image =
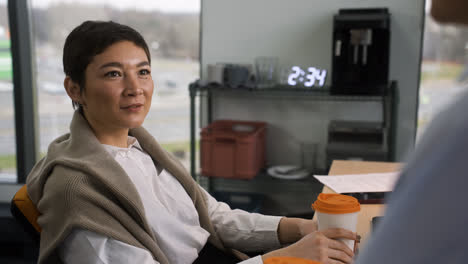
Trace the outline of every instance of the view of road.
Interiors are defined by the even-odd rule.
[[[459,65],[454,67],[443,66],[432,63],[423,63],[422,70],[422,75],[423,77],[420,86],[419,95],[418,118],[417,138],[419,138],[424,132],[429,122],[442,110],[449,105],[452,101],[456,99],[460,93],[468,89],[468,84],[466,81],[462,82],[457,81],[463,66]],[[450,73],[445,78],[439,77],[437,73],[448,68],[451,68]]]

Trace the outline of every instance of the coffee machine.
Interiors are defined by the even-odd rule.
[[[340,9],[338,14],[334,16],[332,68],[332,81],[331,94],[346,94],[377,95],[382,93],[388,84],[389,61],[390,45],[390,14],[387,8],[372,8],[368,9]]]

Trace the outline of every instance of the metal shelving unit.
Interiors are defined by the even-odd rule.
[[[389,152],[388,161],[394,160],[394,150],[396,126],[395,118],[398,100],[397,85],[395,81],[391,82],[381,95],[340,95],[332,94],[329,87],[317,89],[312,89],[296,88],[288,86],[277,86],[266,89],[259,89],[252,87],[246,87],[232,88],[216,84],[203,85],[198,81],[190,84],[189,88],[190,96],[190,112],[191,164],[190,171],[193,177],[199,180],[202,185],[207,185],[210,192],[214,190],[220,191],[240,191],[248,193],[279,193],[287,189],[291,189],[303,192],[310,192],[311,197],[306,198],[309,201],[315,199],[317,194],[320,192],[322,185],[311,176],[302,180],[283,180],[275,179],[262,172],[251,180],[243,180],[205,177],[196,173],[196,134],[195,97],[202,96],[206,99],[207,105],[207,119],[208,123],[212,123],[212,103],[213,97],[219,96],[242,97],[248,96],[265,98],[273,100],[281,98],[296,98],[302,100],[331,101],[351,101],[374,102],[381,102],[383,109],[383,115],[382,119],[389,132],[388,136]],[[310,208],[309,204],[302,204],[297,208]],[[295,198],[291,198],[292,203]],[[274,204],[274,200],[269,202]]]

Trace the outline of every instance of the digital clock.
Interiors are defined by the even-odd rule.
[[[327,70],[323,69],[323,70],[313,67],[309,67],[307,70],[307,73],[298,66],[293,66],[292,68],[292,72],[288,77],[288,84],[292,86],[295,86],[299,84],[297,83],[301,83],[306,87],[311,87],[315,86],[315,85],[318,80],[318,84],[319,88],[324,86],[327,74]]]

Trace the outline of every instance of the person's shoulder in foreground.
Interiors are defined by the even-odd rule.
[[[384,264],[397,263],[401,264],[438,263],[467,263],[468,255],[468,229],[464,228],[468,220],[468,212],[465,207],[466,193],[468,185],[466,153],[468,153],[468,117],[466,113],[468,102],[468,91],[463,96],[459,97],[449,108],[444,111],[432,122],[403,171],[400,179],[389,200],[384,219],[379,225],[358,258],[356,263],[363,264],[377,263]],[[468,0],[432,0],[432,14],[438,21],[468,24]]]
[[[383,221],[379,222],[379,226],[358,258],[358,264],[377,263],[383,264],[390,263],[412,264],[419,263],[465,263],[468,256],[468,229],[462,227],[468,222],[468,212],[464,208],[466,197],[465,193],[468,188],[466,153],[468,153],[468,139],[466,133],[468,129],[468,116],[464,114],[468,100],[468,92],[455,105],[440,115],[429,128],[427,133],[419,144],[416,151],[402,172],[401,178],[390,198]]]

